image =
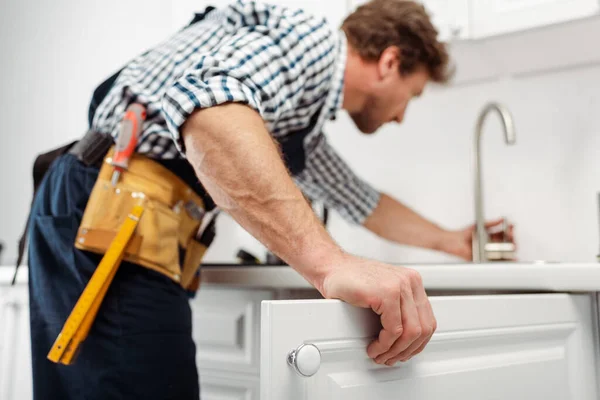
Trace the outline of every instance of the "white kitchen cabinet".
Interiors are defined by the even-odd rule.
[[[471,33],[474,38],[479,38],[506,33],[520,31],[527,29],[568,21],[597,14],[600,8],[600,2],[596,0],[471,0]]]
[[[600,357],[598,322],[600,267],[593,265],[562,264],[556,265],[495,264],[490,266],[463,265],[415,266],[422,276],[440,326],[424,353],[410,361],[390,368],[376,365],[366,355],[365,348],[379,329],[378,317],[369,310],[355,308],[336,300],[325,300],[299,275],[289,267],[204,267],[202,271],[203,286],[192,303],[195,342],[197,346],[201,396],[202,400],[367,400],[431,400],[514,400],[597,400]],[[26,400],[32,398],[28,320],[27,271],[24,267],[16,288],[9,287],[12,270],[0,268],[0,400]],[[320,369],[310,378],[301,377],[287,362],[288,353],[301,345],[313,345],[321,351]],[[522,294],[497,294],[498,290]],[[555,292],[546,294],[532,294],[528,292]],[[574,295],[568,292],[587,293]]]
[[[571,296],[564,294],[522,294],[477,296],[433,297],[432,303],[439,327],[430,344],[422,354],[407,363],[390,368],[376,365],[366,355],[366,345],[379,330],[378,318],[370,311],[351,307],[339,301],[319,300],[295,301],[265,301],[262,307],[261,400],[289,399],[336,400],[392,399],[400,397],[404,400],[489,400],[504,399],[597,400],[596,368],[593,321],[593,296]],[[320,368],[312,377],[300,376],[287,362],[288,354],[301,345],[316,346],[321,355]]]
[[[203,285],[191,303],[193,314],[193,336],[197,349],[196,359],[200,378],[201,399],[206,400],[259,400],[260,326],[261,301],[274,299],[274,291],[220,287],[212,285]]]
[[[260,315],[260,304],[262,300],[268,300],[273,298],[272,292],[267,291],[218,288],[207,285],[198,292],[197,296],[191,303],[193,314],[193,335],[197,348],[197,365],[200,370],[240,372],[257,375],[259,371]]]
[[[440,39],[444,41],[452,41],[469,38],[470,27],[469,22],[469,0],[421,0],[420,2],[424,5],[427,11],[430,15],[433,23],[438,30]],[[351,11],[360,5],[369,1],[367,0],[351,0]]]
[[[239,376],[237,377],[230,374],[224,374],[220,375],[207,371],[203,371],[200,375],[201,400],[259,400],[259,377],[251,378]]]
[[[432,17],[433,22],[440,33],[440,38],[445,41],[458,41],[468,39],[477,39],[521,31],[587,17],[600,13],[600,0],[420,0]],[[346,16],[357,7],[369,0],[266,0],[265,2],[304,10],[314,15],[327,18],[334,28],[339,27]],[[173,2],[171,19],[174,31],[179,29],[190,21],[196,12],[202,11],[206,6],[210,5],[222,7],[236,0],[178,0]]]
[[[452,41],[466,39],[470,38],[469,9],[469,0],[423,0],[422,2],[430,15],[434,24],[438,30],[440,39],[444,41]]]
[[[7,400],[32,399],[29,329],[29,313],[28,292],[26,284],[13,287],[3,286],[0,281],[0,400]]]

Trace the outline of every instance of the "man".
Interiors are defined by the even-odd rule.
[[[422,93],[428,81],[446,82],[448,55],[422,6],[405,0],[372,0],[347,18],[340,32],[331,29],[326,22],[300,11],[242,0],[235,4],[215,11],[129,63],[109,84],[91,113],[91,131],[115,137],[127,107],[133,103],[144,105],[146,116],[137,150],[142,169],[125,171],[116,191],[96,184],[110,168],[108,160],[100,166],[81,162],[94,146],[72,151],[55,161],[36,194],[32,210],[29,253],[32,360],[35,398],[78,399],[136,398],[155,399],[191,399],[199,396],[194,344],[191,337],[191,316],[185,289],[177,281],[191,250],[180,251],[184,217],[179,201],[157,203],[140,218],[140,248],[149,242],[161,250],[151,253],[165,262],[144,258],[143,251],[126,257],[109,289],[96,320],[74,366],[58,366],[45,358],[102,255],[86,250],[81,226],[92,219],[90,230],[112,221],[98,215],[112,215],[139,171],[149,191],[166,189],[170,197],[187,187],[197,193],[205,210],[217,205],[310,282],[326,298],[337,298],[359,307],[371,308],[381,316],[382,331],[366,351],[377,363],[391,365],[420,354],[436,329],[436,321],[418,272],[345,254],[326,233],[290,176],[312,198],[320,198],[346,218],[392,241],[444,251],[470,260],[471,230],[448,233],[390,197],[379,193],[355,176],[335,153],[321,133],[323,124],[344,108],[363,133],[374,133],[383,123],[401,122],[410,99]],[[149,170],[175,172],[171,178],[157,181]],[[155,218],[157,222],[153,229],[141,227]],[[175,257],[177,274],[169,275]]]

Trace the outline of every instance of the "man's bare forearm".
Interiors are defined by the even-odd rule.
[[[371,231],[381,237],[398,243],[437,250],[439,250],[447,231],[441,228],[418,214],[392,197],[382,193],[380,201],[373,213],[365,220],[364,226]]]
[[[260,116],[250,108],[239,104],[228,104],[198,111],[191,115],[182,130],[187,157],[202,183],[217,205],[227,212],[242,226],[271,250],[294,268],[319,289],[327,267],[343,254],[341,249],[333,242],[292,180],[280,156],[276,145],[268,133]]]

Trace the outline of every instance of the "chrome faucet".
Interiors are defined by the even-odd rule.
[[[488,243],[489,239],[485,226],[481,165],[481,138],[484,123],[487,117],[492,111],[496,111],[500,115],[507,145],[513,145],[516,141],[516,134],[512,115],[506,107],[497,103],[489,103],[484,108],[479,115],[477,122],[474,140],[475,188],[475,205],[476,231],[473,238],[473,262],[484,262],[493,259],[501,258],[502,252],[509,253],[515,252],[513,243]],[[490,257],[493,253],[494,257]]]

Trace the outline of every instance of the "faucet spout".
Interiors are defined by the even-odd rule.
[[[475,207],[476,229],[476,237],[474,238],[473,257],[473,262],[483,262],[487,260],[485,252],[485,246],[489,239],[487,233],[485,226],[485,222],[483,200],[483,191],[481,159],[481,142],[483,127],[488,115],[495,110],[500,117],[507,145],[512,145],[516,143],[516,132],[512,115],[506,107],[498,103],[493,102],[486,105],[479,115],[476,126],[474,139],[475,189]]]

